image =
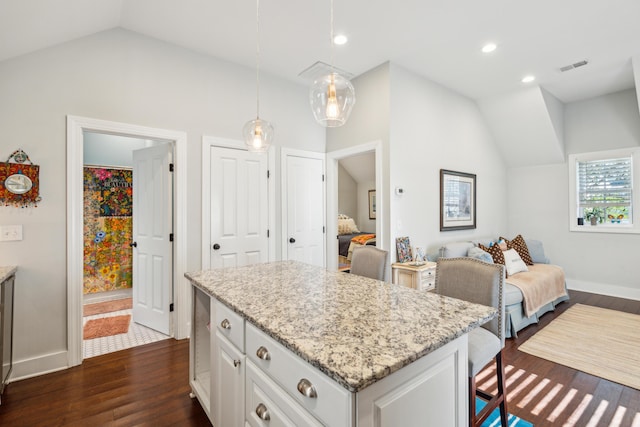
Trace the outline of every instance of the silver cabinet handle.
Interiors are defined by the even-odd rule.
[[[264,346],[260,346],[256,353],[257,357],[261,359],[267,361],[271,360],[270,354],[268,350]]]
[[[261,403],[257,406],[255,411],[259,418],[260,418],[265,421],[269,421],[270,420],[270,416],[269,412],[267,408],[264,404]]]
[[[299,381],[299,382],[297,386],[297,390],[302,394],[307,397],[312,398],[317,398],[317,393],[315,388],[313,384],[308,380],[304,378]]]
[[[231,328],[231,324],[228,319],[224,319],[221,323],[220,326],[224,329],[230,330]]]
[[[234,367],[236,367],[240,366],[241,362],[240,360],[235,360],[233,361]]]

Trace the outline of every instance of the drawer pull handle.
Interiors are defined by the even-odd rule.
[[[267,361],[271,360],[270,354],[268,350],[264,346],[260,346],[256,353],[257,357],[263,360]]]
[[[309,398],[317,398],[317,393],[314,385],[308,380],[304,378],[299,381],[299,382],[297,386],[298,391],[305,396]]]
[[[230,330],[231,328],[231,324],[228,319],[224,319],[221,323],[220,325],[223,329]]]
[[[240,360],[235,360],[233,361],[234,367],[236,367],[240,366],[241,362]]]
[[[269,412],[267,408],[264,404],[260,403],[257,407],[255,411],[259,418],[265,421],[269,421],[270,420],[270,416]]]

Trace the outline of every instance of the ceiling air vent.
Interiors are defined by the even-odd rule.
[[[584,66],[588,64],[588,62],[587,60],[583,60],[572,64],[561,67],[560,70],[561,72],[565,72],[570,70]]]

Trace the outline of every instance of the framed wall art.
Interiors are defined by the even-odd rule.
[[[446,231],[468,229],[476,229],[476,175],[473,174],[440,169],[440,231]]]
[[[376,218],[376,190],[369,190],[368,193],[369,218],[371,220],[377,219]]]

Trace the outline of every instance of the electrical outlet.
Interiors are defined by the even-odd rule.
[[[23,225],[7,225],[5,226],[0,226],[0,241],[19,241],[23,240]]]

